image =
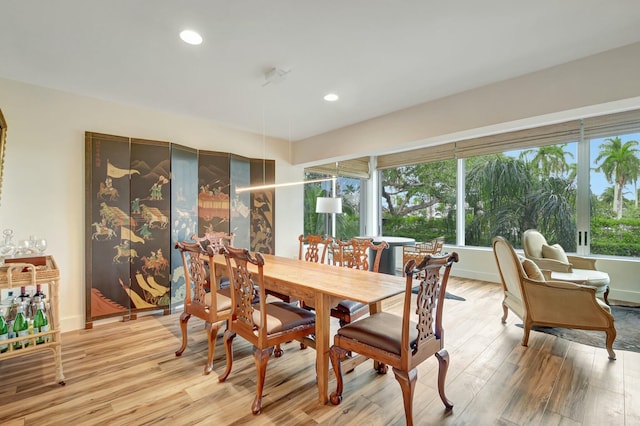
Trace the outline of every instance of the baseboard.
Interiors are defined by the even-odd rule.
[[[488,272],[482,271],[461,269],[454,266],[451,271],[451,276],[456,277],[472,279],[491,282],[496,283],[500,283],[500,275],[496,272]]]
[[[621,290],[610,289],[610,292],[608,296],[609,299],[619,301],[625,302],[640,303],[640,292],[633,291]]]

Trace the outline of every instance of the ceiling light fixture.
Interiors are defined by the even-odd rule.
[[[339,98],[339,96],[337,94],[333,93],[329,93],[324,96],[324,100],[330,102],[334,102],[338,100]]]
[[[202,36],[198,33],[194,31],[190,30],[183,30],[180,34],[180,38],[186,43],[193,45],[199,45],[201,44],[203,40]]]

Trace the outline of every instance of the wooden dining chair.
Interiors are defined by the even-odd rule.
[[[216,336],[222,322],[229,321],[231,317],[231,298],[216,291],[208,291],[205,287],[208,283],[215,282],[212,268],[207,265],[213,265],[213,251],[204,249],[198,242],[185,242],[176,243],[175,248],[180,251],[183,263],[185,280],[185,295],[183,312],[180,317],[180,326],[182,334],[182,345],[175,354],[181,356],[187,345],[187,326],[189,319],[193,315],[205,321],[205,328],[207,333],[208,349],[207,361],[205,365],[204,373],[209,374],[213,368],[213,360],[215,349]]]
[[[253,352],[257,370],[256,389],[256,395],[251,408],[254,415],[260,413],[262,406],[262,396],[268,359],[273,352],[274,346],[288,341],[299,340],[308,335],[315,333],[315,314],[307,310],[279,301],[267,303],[263,275],[264,259],[260,253],[255,253],[255,257],[250,254],[248,250],[228,246],[221,250],[226,259],[227,269],[231,276],[233,314],[229,326],[224,335],[224,341],[227,359],[226,369],[223,375],[219,377],[219,382],[224,382],[231,372],[233,360],[232,347],[232,342],[237,334],[253,345]],[[255,286],[259,289],[259,303],[252,303]],[[250,264],[257,268],[257,273],[252,273],[249,269]]]
[[[233,233],[228,234],[222,231],[206,231],[202,237],[195,234],[191,235],[192,240],[199,243],[204,250],[210,249],[213,253],[219,253],[221,248],[228,245],[233,246],[234,244],[235,234]],[[220,277],[220,281],[218,284],[218,288],[224,288],[228,286],[229,282],[229,277]],[[211,284],[207,283],[205,289],[209,290]]]
[[[403,245],[403,265],[406,265],[408,261],[412,259],[419,263],[427,254],[436,255],[441,254],[446,237],[442,236],[425,242],[416,242],[415,245]]]
[[[370,270],[374,272],[378,272],[382,251],[390,246],[383,240],[376,245],[371,238],[353,238],[347,242],[338,241],[339,251],[341,260],[337,265],[355,269]],[[341,300],[331,311],[331,316],[339,319],[340,326],[343,326],[365,315],[368,311],[368,305],[362,303],[349,300]],[[371,250],[375,255],[370,269],[369,251]]]
[[[299,254],[298,259],[317,263],[325,263],[326,254],[329,247],[332,244],[333,240],[329,235],[325,238],[321,235],[308,234],[306,238],[302,234],[298,236],[299,242]],[[307,246],[305,251],[305,245]]]
[[[405,266],[406,284],[403,311],[401,316],[382,311],[340,328],[334,338],[334,343],[330,350],[330,356],[337,382],[336,391],[329,396],[333,405],[341,404],[343,385],[341,362],[352,351],[381,363],[378,371],[382,373],[386,372],[387,366],[391,366],[402,390],[407,425],[413,425],[412,404],[413,394],[417,377],[417,366],[434,354],[439,361],[438,388],[440,397],[447,411],[452,409],[453,405],[445,396],[445,380],[449,362],[449,355],[444,346],[444,331],[442,326],[443,306],[449,274],[453,263],[458,261],[458,254],[435,256],[427,255],[417,266],[413,259]],[[415,279],[419,281],[419,290],[414,304],[412,298],[412,290]]]

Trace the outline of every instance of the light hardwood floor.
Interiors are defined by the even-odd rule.
[[[221,331],[218,338],[213,374],[206,376],[202,374],[207,348],[203,323],[195,318],[190,321],[188,347],[180,358],[173,355],[180,345],[179,314],[165,315],[148,315],[132,321],[97,324],[94,329],[69,332],[62,335],[63,358],[66,386],[54,384],[54,365],[48,353],[0,361],[0,425],[143,425],[208,425],[247,424],[264,425],[365,424],[369,425],[404,425],[401,392],[392,372],[380,377],[367,362],[345,377],[344,399],[340,406],[322,405],[317,402],[313,349],[300,350],[296,342],[286,344],[283,358],[272,358],[268,364],[262,415],[252,416],[250,409],[255,390],[255,369],[251,349],[240,337],[234,340],[234,369],[226,383],[218,383],[217,376],[223,372],[225,363]],[[445,387],[448,398],[454,402],[453,412],[446,413],[437,392],[437,360],[426,360],[419,369],[414,402],[414,422],[419,425],[640,425],[640,353],[617,351],[618,360],[609,362],[604,345],[597,349],[533,331],[527,348],[521,346],[522,329],[516,326],[519,321],[511,312],[506,325],[501,324],[501,289],[497,284],[450,278],[449,292],[464,297],[466,301],[447,300],[445,306],[445,343],[452,359]],[[398,297],[384,303],[384,309],[400,312]],[[329,389],[334,390],[335,381],[332,377]]]

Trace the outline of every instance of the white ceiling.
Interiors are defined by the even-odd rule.
[[[213,120],[226,125],[295,141],[451,94],[532,72],[627,44],[640,41],[640,0],[448,0],[81,0],[0,0],[0,76],[82,95]],[[177,35],[185,27],[199,31],[205,40],[201,46],[186,46]],[[282,83],[263,86],[265,72],[274,67],[291,70]],[[342,97],[337,103],[327,103],[322,96],[333,91]]]

